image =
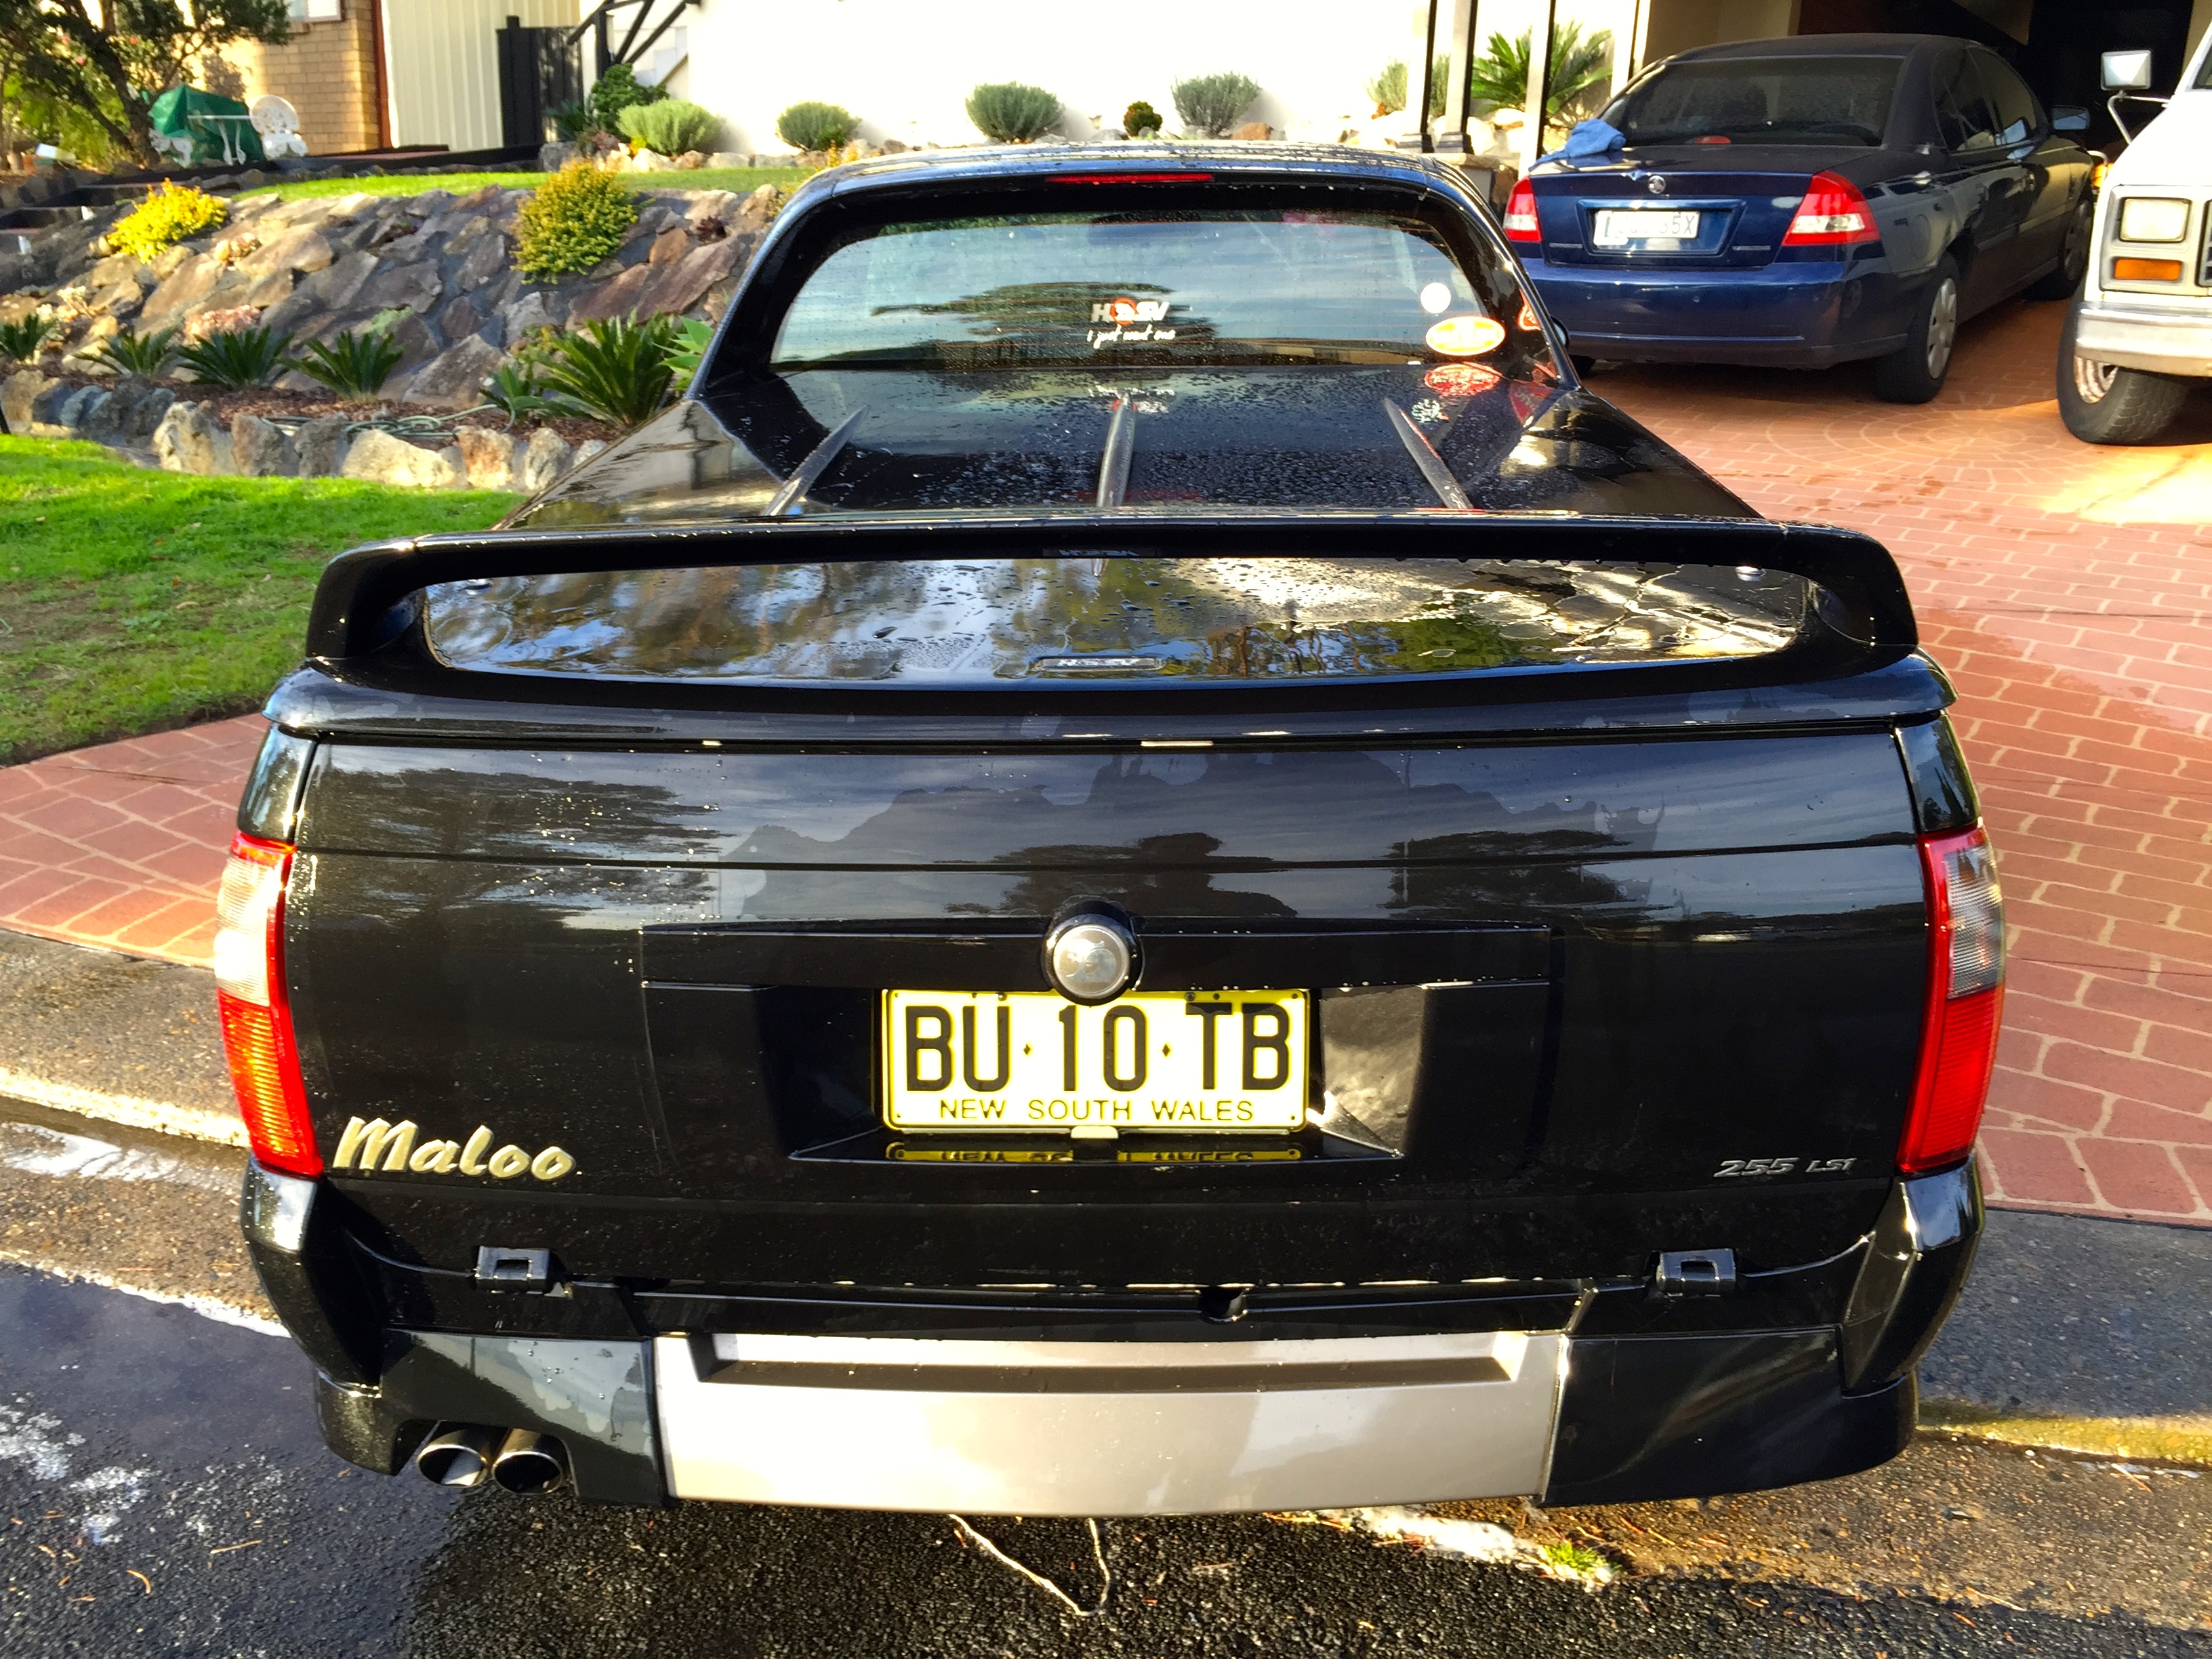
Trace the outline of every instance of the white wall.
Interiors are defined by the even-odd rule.
[[[689,97],[726,117],[725,146],[741,151],[781,151],[774,121],[782,108],[805,99],[840,103],[861,118],[864,138],[953,145],[983,142],[963,112],[965,96],[979,82],[1018,80],[1048,88],[1062,99],[1066,136],[1087,138],[1100,126],[1117,126],[1128,103],[1143,98],[1176,126],[1169,86],[1181,77],[1225,70],[1249,75],[1264,90],[1249,115],[1293,137],[1334,140],[1346,125],[1367,126],[1373,111],[1361,88],[1393,58],[1408,62],[1417,88],[1427,6],[1395,0],[1214,0],[1170,8],[1037,4],[1035,0],[789,0],[768,7],[746,0],[707,0],[689,19],[690,57],[684,78]],[[1404,117],[1382,125],[1391,132],[1411,130]]]
[[[457,151],[498,147],[503,140],[495,34],[509,15],[518,15],[527,27],[574,26],[579,20],[579,0],[382,0],[392,135],[395,145],[442,143]],[[313,112],[301,110],[302,126],[313,131]]]

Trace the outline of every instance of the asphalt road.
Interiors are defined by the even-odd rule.
[[[1328,1516],[1105,1522],[1102,1535],[1114,1579],[1099,1616],[1081,1620],[938,1517],[693,1504],[660,1512],[602,1510],[492,1491],[463,1495],[348,1469],[322,1449],[311,1422],[306,1363],[264,1328],[228,1221],[235,1154],[56,1119],[0,1126],[0,1206],[10,1265],[0,1285],[0,1654],[48,1656],[688,1656],[1306,1655],[1829,1656],[1881,1659],[1935,1655],[2212,1656],[2212,1477],[1926,1438],[1895,1464],[1854,1480],[1709,1504],[1528,1514],[1514,1504],[1464,1507],[1535,1542],[1573,1540],[1605,1553],[1620,1576],[1598,1590],[1373,1537]],[[1088,1607],[1103,1589],[1080,1522],[977,1519],[981,1531]],[[46,1269],[132,1285],[130,1293]]]

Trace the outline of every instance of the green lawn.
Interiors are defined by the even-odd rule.
[[[412,490],[346,480],[212,478],[142,470],[110,459],[94,445],[0,436],[0,763],[258,708],[276,680],[300,661],[307,604],[326,558],[352,545],[381,538],[487,526],[520,499],[504,493]]]
[[[462,195],[491,184],[505,188],[535,188],[550,175],[538,172],[479,172],[443,175],[395,175],[326,179],[279,185],[239,194],[260,195],[271,189],[286,200],[342,196],[358,192],[383,196],[410,196],[435,188]],[[789,189],[811,175],[806,168],[705,168],[691,171],[620,175],[635,192],[660,189],[699,190],[719,189],[745,195],[766,183]]]

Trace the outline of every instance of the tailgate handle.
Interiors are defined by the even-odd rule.
[[[480,1284],[542,1289],[550,1282],[550,1250],[481,1247],[478,1252],[475,1277]]]
[[[1718,1297],[1732,1293],[1737,1287],[1736,1267],[1732,1249],[1721,1249],[1661,1253],[1651,1292],[1658,1299],[1680,1299]]]

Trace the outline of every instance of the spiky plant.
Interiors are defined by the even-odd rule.
[[[669,401],[674,389],[675,326],[672,318],[659,315],[640,323],[620,317],[592,323],[556,337],[548,348],[538,374],[545,392],[570,403],[584,413],[625,428],[642,424]]]
[[[539,365],[533,356],[517,353],[483,381],[482,389],[485,400],[507,416],[506,426],[511,429],[517,421],[532,414],[575,412],[563,401],[547,396],[540,379]]]
[[[363,330],[342,331],[329,343],[310,342],[294,360],[291,367],[333,392],[342,401],[366,403],[374,399],[404,356],[404,349],[392,340],[386,328],[372,325]]]
[[[145,335],[126,327],[100,343],[89,356],[123,374],[137,374],[150,380],[160,377],[177,358],[179,327],[172,326]]]
[[[1611,82],[1613,40],[1610,31],[1596,30],[1585,40],[1577,23],[1560,21],[1553,31],[1545,79],[1544,121],[1547,131],[1564,131],[1593,109]],[[1510,41],[1500,33],[1492,34],[1483,54],[1470,64],[1469,96],[1502,106],[1524,108],[1528,100],[1532,32],[1525,31]]]
[[[53,319],[41,312],[33,312],[21,318],[0,324],[0,357],[18,362],[34,361],[58,325]]]
[[[181,349],[178,355],[181,364],[191,370],[198,381],[229,392],[264,386],[286,363],[292,337],[289,333],[278,334],[265,325],[216,332]]]
[[[714,326],[700,319],[685,319],[677,329],[670,361],[672,369],[677,380],[687,387],[697,374],[714,335]]]

